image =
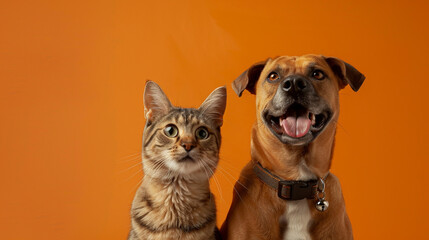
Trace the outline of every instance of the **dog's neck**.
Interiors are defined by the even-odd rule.
[[[297,180],[300,175],[300,167],[304,161],[312,173],[318,177],[323,177],[329,172],[333,151],[335,136],[335,131],[326,131],[316,138],[314,141],[307,145],[295,146],[282,143],[270,133],[268,129],[257,127],[255,123],[252,129],[251,148],[251,152],[252,160],[260,162],[263,167],[269,170],[278,176],[284,179]],[[327,132],[334,132],[330,137]]]

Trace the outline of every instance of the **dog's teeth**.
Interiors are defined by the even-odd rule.
[[[313,126],[316,122],[316,119],[315,114],[311,113],[310,112],[310,117],[311,123]]]

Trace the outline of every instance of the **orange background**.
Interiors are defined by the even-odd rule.
[[[340,178],[356,239],[427,239],[429,193],[427,188],[429,160],[428,61],[429,56],[428,5],[426,1],[401,2],[397,1],[315,1],[309,0],[253,1],[157,1],[66,1],[2,1],[0,7],[0,239],[125,239],[129,229],[129,213],[131,201],[142,176],[139,154],[144,123],[142,97],[145,80],[150,79],[158,82],[175,105],[197,107],[215,87],[228,85],[228,102],[223,133],[220,167],[216,174],[220,190],[212,180],[212,188],[217,197],[219,225],[223,222],[231,201],[232,187],[241,169],[250,157],[250,129],[255,119],[254,97],[247,92],[239,99],[233,92],[229,84],[250,65],[271,56],[315,53],[338,57],[349,62],[366,75],[368,79],[357,94],[348,88],[340,92],[341,112],[332,171]]]

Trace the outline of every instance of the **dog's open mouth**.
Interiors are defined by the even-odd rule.
[[[288,107],[285,113],[281,115],[271,115],[268,110],[265,115],[265,120],[267,125],[271,128],[274,133],[280,135],[277,137],[284,137],[296,140],[300,139],[304,140],[307,139],[310,141],[316,137],[318,133],[320,133],[328,122],[329,122],[331,115],[329,110],[314,112],[297,103],[295,103]]]

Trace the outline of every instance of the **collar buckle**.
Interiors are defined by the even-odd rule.
[[[317,188],[317,180],[303,181],[288,181],[284,180],[278,182],[277,194],[279,198],[286,200],[299,200],[307,198],[314,198]]]

